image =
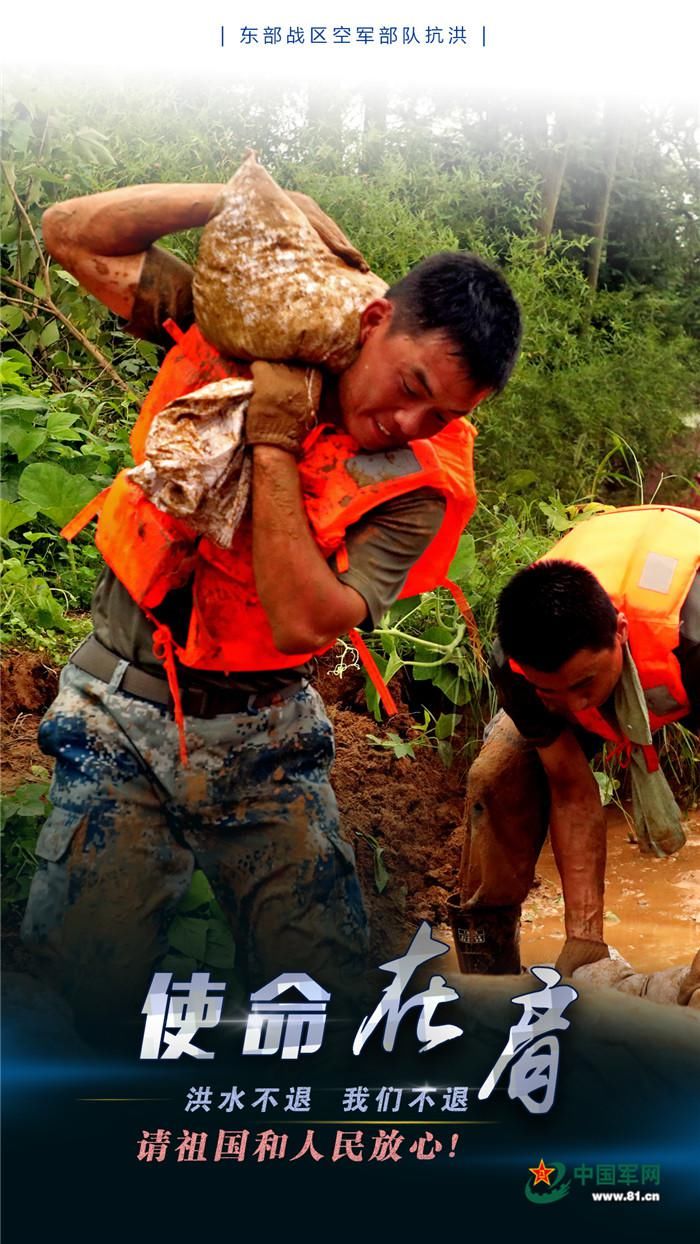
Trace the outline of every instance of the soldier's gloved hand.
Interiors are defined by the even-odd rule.
[[[300,192],[287,191],[288,195],[304,214],[328,249],[349,265],[363,272],[369,272],[369,266],[359,250],[353,245],[340,228],[319,206],[313,198]]]
[[[594,963],[604,958],[610,958],[608,946],[604,942],[575,938],[567,938],[564,946],[557,959],[555,966],[562,976],[570,977],[575,970],[584,965]]]
[[[321,395],[322,381],[320,372],[316,368],[258,361],[251,364],[254,387],[247,409],[245,423],[246,442],[251,445],[264,444],[276,446],[298,457],[304,440],[315,424]]]

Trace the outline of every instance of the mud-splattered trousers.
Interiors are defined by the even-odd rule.
[[[368,929],[351,847],[339,837],[337,805],[328,778],[335,752],[332,730],[317,692],[307,685],[277,705],[205,719],[186,717],[189,767],[179,764],[176,722],[164,708],[122,692],[70,664],[62,671],[59,694],[40,725],[40,747],[57,760],[50,794],[53,808],[37,843],[38,863],[23,924],[23,936],[49,979],[71,1003],[79,1022],[139,1016],[154,966],[166,950],[168,925],[197,865],[204,871],[230,924],[236,947],[236,965],[249,989],[259,988],[282,971],[304,970],[330,991],[351,990],[365,969]]]

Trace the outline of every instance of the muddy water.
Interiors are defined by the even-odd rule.
[[[629,841],[628,822],[618,809],[608,811],[608,861],[606,874],[605,939],[641,973],[689,964],[700,946],[700,812],[692,813],[685,823],[687,842],[680,852],[668,859],[640,855],[637,845]],[[521,927],[521,957],[524,965],[553,962],[562,946],[564,937],[563,907],[559,877],[548,840],[539,861],[537,872],[538,882],[524,906]],[[443,962],[449,971],[457,971],[456,955],[452,952]]]
[[[690,963],[700,944],[700,813],[692,814],[686,823],[687,843],[679,853],[667,859],[640,855],[637,846],[629,841],[627,821],[619,810],[613,808],[608,815],[608,862],[606,874],[605,935],[609,945],[613,946],[641,973]],[[548,841],[538,864],[539,885],[532,891],[524,908],[521,935],[522,960],[525,964],[552,961],[563,939],[563,907],[556,864]]]

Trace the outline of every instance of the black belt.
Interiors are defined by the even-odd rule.
[[[166,678],[150,674],[114,654],[91,634],[69,658],[72,664],[108,684],[114,682],[112,689],[143,699],[172,710],[173,703]],[[237,712],[251,711],[283,702],[307,685],[305,679],[298,679],[283,687],[258,694],[252,694],[241,689],[205,688],[182,687],[181,694],[183,712],[188,716],[206,718]]]

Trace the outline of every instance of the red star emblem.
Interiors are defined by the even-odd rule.
[[[530,1172],[534,1175],[533,1187],[542,1182],[548,1186],[550,1186],[550,1175],[554,1173],[556,1168],[547,1168],[542,1158],[537,1168],[528,1168]]]

